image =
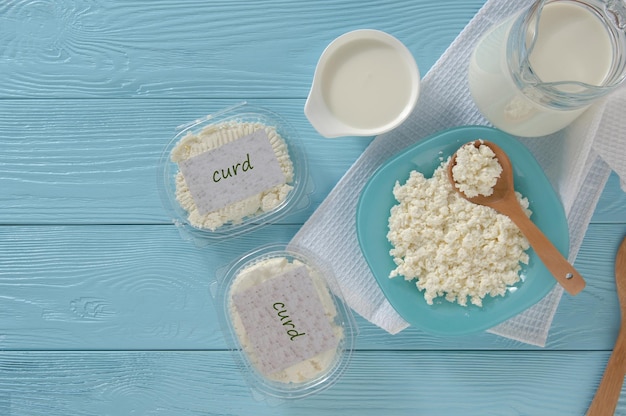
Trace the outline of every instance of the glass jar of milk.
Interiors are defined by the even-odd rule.
[[[621,84],[626,76],[626,0],[541,0],[493,28],[481,38],[472,55],[469,68],[469,85],[472,96],[479,110],[495,127],[517,136],[533,137],[547,135],[564,128],[587,109],[593,102],[611,92]]]

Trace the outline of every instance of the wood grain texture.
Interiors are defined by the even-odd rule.
[[[224,347],[208,287],[216,278],[216,271],[247,251],[267,243],[268,239],[287,242],[295,230],[291,227],[276,227],[262,234],[220,244],[219,250],[198,249],[190,241],[183,241],[174,226],[135,227],[131,226],[46,227],[0,227],[0,283],[6,290],[0,292],[0,319],[3,323],[0,332],[0,349],[191,349]]]
[[[554,416],[583,415],[601,376],[601,368],[608,357],[608,352],[552,352],[545,354],[525,351],[499,351],[488,355],[474,352],[358,351],[354,353],[350,366],[338,382],[318,395],[273,407],[254,400],[230,353],[226,351],[148,352],[0,352],[0,407],[6,416],[30,415],[63,416],[70,415],[93,416],[160,415],[317,415],[322,414],[361,415],[365,414],[449,416],[457,414],[483,416],[549,415]],[[616,415],[623,415],[626,409],[620,402]]]
[[[158,163],[164,149],[177,132],[176,127],[241,101],[230,100],[0,100],[0,224],[164,224],[169,222],[157,189],[159,176]],[[310,169],[315,188],[309,209],[284,221],[301,224],[327,194],[370,142],[372,138],[348,138],[340,140],[326,140],[315,133],[303,114],[304,100],[255,100],[252,104],[266,108],[279,114],[296,129]]]
[[[626,212],[622,211],[626,205],[626,192],[621,188],[619,176],[613,172],[610,176],[598,202],[596,209],[593,214],[591,221],[594,222],[609,222],[622,223],[626,221]]]
[[[418,64],[424,71],[430,67],[480,7],[483,0],[459,1],[400,0],[390,4],[373,1],[323,0],[312,2],[284,0],[268,0],[252,3],[245,1],[159,1],[157,5],[146,0],[80,1],[55,2],[8,0],[0,4],[0,40],[4,50],[0,64],[0,97],[40,97],[63,98],[93,97],[300,98],[306,97],[318,56],[332,39],[349,30],[366,27],[388,31],[410,46]],[[420,27],[415,27],[418,15]]]
[[[201,248],[181,239],[173,225],[121,226],[28,226],[0,227],[0,350],[10,350],[195,349],[220,349],[225,347],[215,309],[209,290],[210,283],[216,279],[216,271],[243,254],[268,243],[288,241],[297,232],[298,226],[271,226],[248,236]],[[577,269],[587,278],[588,287],[576,297],[564,296],[556,315],[549,339],[548,349],[583,350],[609,350],[613,346],[619,325],[618,306],[613,275],[613,253],[626,232],[626,225],[592,224],[576,264]],[[359,319],[360,333],[357,344],[358,349],[458,350],[463,349],[534,349],[527,345],[487,334],[458,337],[437,337],[411,329],[393,337],[363,319]]]

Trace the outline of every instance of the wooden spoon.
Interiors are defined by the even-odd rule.
[[[615,269],[616,287],[621,313],[621,324],[618,337],[612,353],[609,359],[602,379],[586,416],[600,416],[613,415],[619,398],[626,373],[626,237],[622,242],[618,250],[615,263]]]
[[[453,187],[461,196],[469,201],[477,204],[491,207],[500,213],[509,217],[526,237],[529,243],[546,267],[566,291],[572,295],[578,294],[586,286],[583,278],[543,233],[528,217],[520,206],[515,194],[512,167],[510,160],[504,151],[493,143],[482,140],[473,141],[474,146],[479,147],[482,143],[492,149],[502,168],[502,172],[496,183],[490,196],[479,195],[475,197],[469,198],[458,188],[451,169],[456,165],[456,152],[452,157],[448,166],[448,176]]]

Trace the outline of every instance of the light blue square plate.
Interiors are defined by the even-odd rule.
[[[389,274],[396,267],[389,252],[393,248],[387,239],[388,223],[391,207],[397,204],[392,192],[395,182],[405,183],[412,170],[420,171],[427,178],[431,177],[435,169],[461,146],[467,142],[479,139],[489,140],[500,146],[510,157],[514,171],[515,188],[529,200],[533,221],[547,236],[566,258],[569,250],[569,234],[565,213],[558,197],[537,161],[525,146],[516,139],[501,131],[489,127],[467,126],[443,131],[420,141],[384,163],[375,173],[363,189],[357,208],[357,235],[362,252],[374,276],[389,302],[408,323],[427,332],[440,335],[462,335],[486,330],[525,310],[539,301],[552,289],[556,282],[531,248],[528,253],[530,260],[528,265],[523,265],[520,274],[521,280],[503,296],[483,298],[483,308],[472,305],[464,307],[441,298],[436,298],[433,305],[428,305],[413,281],[407,281],[401,276],[390,279]]]

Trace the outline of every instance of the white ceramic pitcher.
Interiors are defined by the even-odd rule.
[[[323,136],[328,138],[344,136],[374,136],[391,130],[399,125],[410,115],[418,99],[420,81],[419,70],[411,53],[398,39],[382,31],[367,29],[362,29],[346,33],[332,41],[323,52],[317,64],[311,88],[304,109],[305,115],[316,130]]]

